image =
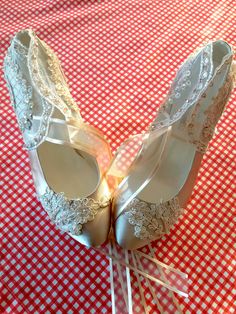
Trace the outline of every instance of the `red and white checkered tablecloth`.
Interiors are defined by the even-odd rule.
[[[12,35],[21,29],[31,28],[57,52],[68,80],[73,95],[84,119],[104,132],[114,150],[130,135],[143,131],[152,120],[175,74],[176,69],[195,48],[208,40],[221,38],[236,46],[236,30],[235,25],[236,5],[234,0],[191,0],[93,0],[89,1],[55,0],[0,0],[0,67]],[[50,221],[36,198],[26,151],[22,147],[22,140],[10,102],[1,69],[0,92],[1,127],[1,171],[2,177],[1,196],[1,258],[0,313],[71,313],[111,313],[111,302],[109,278],[109,261],[92,250],[84,247],[65,234],[58,231]],[[235,189],[235,158],[233,151],[235,140],[235,119],[236,93],[234,93],[218,126],[218,130],[204,159],[193,194],[183,217],[171,233],[154,244],[158,259],[188,273],[190,295],[188,299],[177,296],[183,313],[235,313],[235,247],[235,200],[233,196]],[[150,313],[158,313],[149,296],[148,302]]]

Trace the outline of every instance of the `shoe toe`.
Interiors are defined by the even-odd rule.
[[[125,249],[132,250],[140,248],[146,245],[151,241],[147,240],[143,240],[135,236],[134,231],[134,226],[129,223],[127,217],[123,214],[119,216],[115,222],[114,228],[116,240],[119,245],[120,246]]]
[[[100,209],[93,220],[83,225],[81,234],[77,235],[74,235],[70,234],[75,240],[86,246],[91,247],[96,247],[103,244],[107,239],[109,234],[110,228],[110,221],[111,217],[110,212],[110,205],[107,206],[107,207]]]

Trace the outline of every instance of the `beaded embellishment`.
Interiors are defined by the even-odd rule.
[[[136,198],[131,201],[127,207],[124,214],[128,219],[129,223],[134,226],[134,234],[137,238],[142,239],[147,239],[152,240],[157,238],[164,234],[169,233],[170,229],[177,221],[180,216],[183,212],[179,205],[177,196],[169,201],[159,204],[150,203],[140,200]]]
[[[10,93],[11,100],[12,104],[17,116],[19,125],[21,131],[24,132],[31,129],[32,123],[32,110],[33,106],[32,99],[32,86],[28,85],[26,81],[23,77],[20,70],[19,66],[8,56],[4,59],[4,67],[9,71],[5,71],[6,77],[7,82]],[[18,91],[17,98],[14,93],[14,89]],[[25,58],[21,58],[21,62],[26,62]],[[12,82],[14,82],[14,88],[11,86]],[[17,50],[22,51],[23,50]]]
[[[166,100],[160,108],[156,118],[151,126],[151,130],[155,130],[167,126],[169,126],[181,118],[182,118],[185,113],[187,118],[183,119],[183,128],[187,128],[188,134],[188,141],[195,145],[197,151],[201,153],[205,153],[209,142],[212,138],[214,133],[215,127],[222,113],[230,95],[233,85],[233,70],[229,73],[225,82],[218,92],[216,98],[211,100],[211,104],[208,109],[204,112],[205,120],[201,122],[197,122],[198,112],[201,108],[201,102],[206,96],[206,89],[212,87],[214,83],[215,75],[212,78],[211,51],[211,46],[207,45],[202,52],[199,76],[192,93],[185,99],[179,109],[173,114],[171,113],[174,102],[181,98],[186,89],[192,85],[191,71],[195,54],[199,52],[199,50],[189,58],[188,62],[183,64],[177,74]],[[223,66],[228,66],[230,57],[228,54],[223,62]],[[220,74],[222,70],[222,67],[217,70],[216,75]],[[186,126],[185,124],[185,120],[187,120]],[[199,133],[199,127],[201,130]]]
[[[206,118],[202,126],[202,129],[199,136],[193,142],[196,146],[198,151],[204,154],[207,149],[209,141],[211,140],[214,134],[215,129],[216,125],[222,114],[230,96],[233,86],[233,81],[234,81],[232,73],[229,73],[228,77],[223,85],[219,90],[217,95],[215,99],[213,99],[211,104],[205,113],[206,117]],[[196,112],[192,117],[193,120],[192,125],[194,125],[194,119],[196,115]]]
[[[171,87],[168,95],[165,102],[163,103],[158,112],[156,118],[153,122],[151,126],[151,130],[157,130],[171,125],[182,117],[187,111],[197,100],[200,97],[207,86],[211,73],[211,67],[210,58],[212,46],[208,45],[210,46],[206,46],[202,52],[199,77],[195,87],[192,92],[184,101],[179,108],[175,113],[171,113],[174,102],[181,98],[183,93],[192,85],[191,78],[191,71],[194,59],[195,53],[189,58],[187,63],[185,63],[181,66]],[[163,120],[164,115],[163,115],[166,111],[168,118]]]
[[[45,193],[38,198],[44,208],[47,212],[49,216],[53,223],[62,231],[70,233],[73,235],[80,235],[82,232],[83,225],[93,220],[98,212],[109,205],[109,201],[100,202],[95,200],[91,198],[83,198],[74,200],[70,200],[65,197],[63,193],[56,193],[48,187]]]
[[[6,56],[4,60],[4,72],[10,95],[12,104],[16,114],[20,129],[23,135],[25,146],[28,150],[34,149],[45,140],[49,126],[49,121],[54,107],[58,108],[67,118],[72,118],[72,111],[77,113],[80,116],[78,107],[70,94],[58,59],[49,47],[42,41],[38,39],[32,31],[30,31],[31,40],[31,44],[28,48],[24,46],[15,38],[13,39]],[[43,50],[48,67],[44,69],[44,65],[40,64],[39,53],[39,49]],[[37,115],[41,117],[34,126],[33,116],[34,106],[37,106]],[[36,89],[32,88],[36,85]]]

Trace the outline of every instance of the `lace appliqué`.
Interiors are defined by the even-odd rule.
[[[209,142],[212,138],[214,134],[216,125],[222,114],[230,96],[233,86],[233,84],[234,80],[232,75],[230,74],[226,80],[225,84],[221,87],[216,98],[213,101],[209,108],[205,113],[207,117],[204,123],[202,131],[200,135],[199,141],[196,142],[197,150],[198,151],[204,154],[206,150]]]
[[[137,238],[142,239],[155,239],[159,237],[164,234],[169,233],[170,229],[177,221],[180,216],[183,212],[183,209],[180,208],[177,196],[171,200],[161,204],[148,203],[144,201],[140,201],[138,198],[133,199],[127,207],[127,211],[125,212],[125,216],[127,217],[130,224],[134,226],[134,234]]]
[[[211,49],[210,44],[203,49],[201,59],[200,67],[200,71],[197,84],[187,99],[185,99],[183,103],[178,110],[172,114],[171,112],[174,102],[181,98],[183,93],[194,83],[191,80],[191,70],[195,55],[199,54],[199,50],[192,54],[191,58],[189,58],[187,63],[185,63],[181,66],[177,72],[175,80],[171,86],[170,91],[166,99],[159,109],[156,118],[153,122],[151,126],[151,130],[157,130],[171,125],[182,117],[187,111],[196,101],[203,93],[207,86],[211,72],[211,61],[210,63]]]
[[[32,125],[32,111],[33,107],[32,98],[32,87],[28,85],[26,81],[23,77],[20,69],[18,65],[14,63],[10,56],[6,56],[4,61],[5,75],[7,83],[8,88],[10,92],[11,101],[14,109],[16,113],[19,125],[21,131],[24,132],[31,129]],[[17,95],[15,95],[14,90],[18,91]],[[12,87],[11,83],[14,83],[14,86]],[[23,60],[20,61],[24,62]]]
[[[29,57],[31,61],[31,67],[29,68],[32,78],[41,94],[52,104],[56,107],[67,117],[71,117],[71,109],[79,113],[79,110],[71,95],[65,82],[65,78],[61,69],[60,63],[55,53],[48,47],[46,43],[34,37],[34,43],[30,52]],[[47,56],[47,60],[48,68],[50,72],[50,79],[54,84],[56,93],[51,89],[47,85],[40,72],[40,66],[38,61],[39,45],[45,50]]]
[[[200,72],[197,84],[188,98],[174,114],[171,114],[171,109],[174,103],[177,99],[182,97],[182,93],[189,87],[192,85],[191,78],[191,72],[192,62],[191,57],[189,63],[183,64],[177,74],[166,100],[160,108],[157,117],[151,126],[152,131],[172,124],[179,119],[186,113],[189,117],[186,126],[183,118],[183,127],[188,129],[189,142],[195,145],[197,151],[201,153],[205,153],[207,149],[209,141],[211,140],[214,134],[215,127],[221,115],[228,100],[233,87],[235,72],[231,66],[231,71],[228,76],[224,85],[220,88],[216,98],[212,100],[212,103],[204,113],[206,117],[204,122],[197,126],[196,118],[201,107],[201,100],[207,96],[206,89],[213,86],[214,82],[215,76],[221,74],[222,67],[218,69],[215,75],[210,79],[212,67],[211,66],[211,50],[210,46],[207,46],[203,51],[200,66]],[[225,65],[230,63],[230,57],[226,55],[224,62],[221,63]],[[200,134],[198,134],[199,126],[201,129]],[[194,57],[195,54],[191,55]]]
[[[33,105],[34,107],[33,98],[33,91],[32,87],[23,76],[23,72],[19,64],[26,64],[27,60],[27,49],[17,42],[14,42],[12,46],[9,48],[8,53],[4,61],[4,72],[8,88],[10,92],[11,102],[16,114],[20,129],[22,133],[24,138],[25,146],[28,150],[34,149],[43,141],[46,136],[48,127],[48,121],[50,117],[52,110],[52,106],[44,99],[41,100],[41,108],[42,110],[40,122],[37,131],[32,131],[33,119]]]
[[[91,198],[83,198],[75,200],[70,200],[65,197],[63,193],[56,193],[49,188],[47,188],[46,192],[38,198],[44,208],[47,212],[50,218],[56,225],[59,229],[65,232],[71,233],[73,235],[80,235],[82,232],[83,225],[93,220],[98,212],[100,210],[105,207],[109,205],[109,201],[100,202],[95,200]]]
[[[60,62],[57,56],[45,42],[41,41],[41,43],[45,49],[47,53],[48,59],[48,67],[51,73],[51,78],[54,84],[55,84],[55,88],[57,93],[65,102],[69,107],[72,110],[79,112],[79,111],[78,107],[71,95],[66,83],[66,79],[61,68]],[[66,108],[64,108],[64,112],[67,112]]]

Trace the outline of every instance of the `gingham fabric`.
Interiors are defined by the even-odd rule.
[[[40,38],[46,41],[59,56],[73,95],[85,120],[104,132],[114,151],[129,135],[143,132],[154,117],[157,109],[165,95],[178,67],[193,50],[209,40],[221,38],[236,45],[235,1],[226,0],[194,1],[164,0],[95,0],[91,1],[45,0],[0,0],[0,66],[12,35],[22,29],[31,27]],[[36,198],[27,156],[11,105],[1,69],[0,92],[1,130],[1,183],[1,260],[0,313],[111,313],[111,300],[109,278],[109,261],[91,249],[86,248],[56,229]],[[183,313],[235,313],[235,236],[235,200],[233,194],[235,190],[235,158],[233,151],[235,140],[235,117],[236,93],[234,93],[218,126],[218,130],[204,158],[194,191],[183,217],[170,234],[153,244],[158,259],[189,274],[189,298],[177,297]],[[153,304],[151,295],[147,293],[146,298],[150,313],[158,313],[157,307]]]

